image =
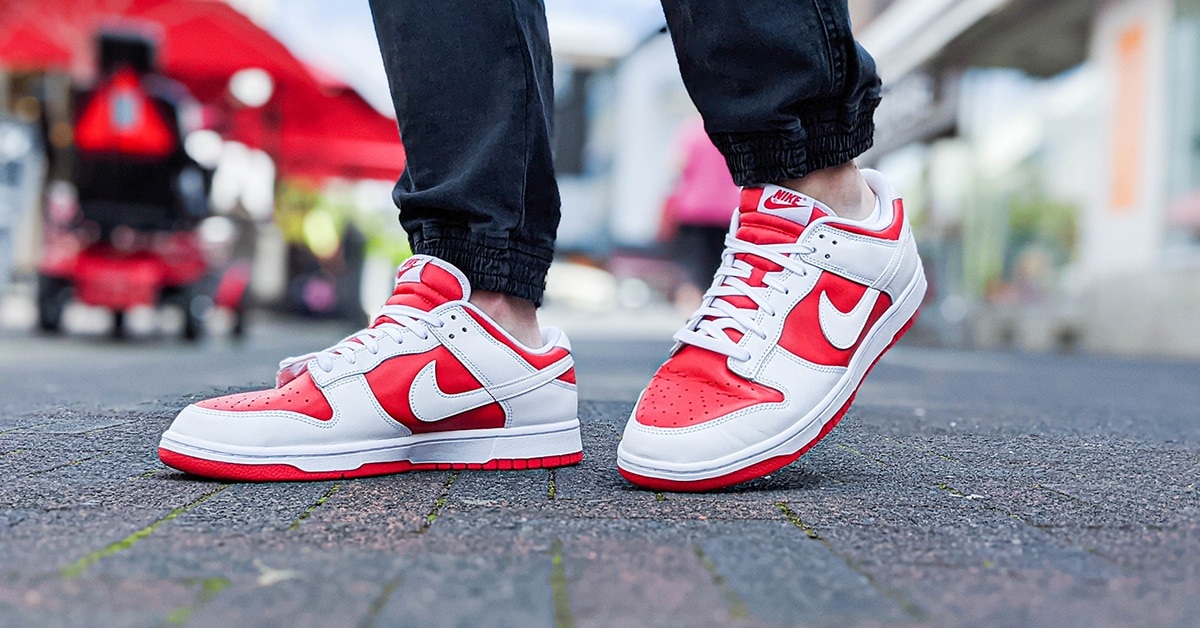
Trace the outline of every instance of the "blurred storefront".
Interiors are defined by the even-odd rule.
[[[926,309],[926,330],[949,343],[1034,350],[1082,348],[1104,352],[1200,355],[1200,83],[1200,0],[851,0],[860,38],[877,59],[888,90],[878,116],[878,144],[864,159],[890,173],[909,199],[934,283],[933,302]]]

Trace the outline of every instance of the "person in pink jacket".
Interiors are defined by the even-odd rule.
[[[681,170],[676,183],[664,206],[660,239],[669,243],[672,258],[688,275],[674,293],[675,305],[689,313],[699,305],[703,293],[719,264],[732,213],[738,208],[740,189],[734,182],[724,158],[705,132],[702,119],[697,116],[680,125],[675,144]]]

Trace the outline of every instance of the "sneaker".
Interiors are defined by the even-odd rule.
[[[675,336],[676,344],[669,359],[660,367],[634,407],[618,449],[618,471],[632,483],[655,490],[700,491],[722,488],[766,475],[791,463],[826,435],[842,419],[869,369],[914,321],[927,284],[901,201],[878,172],[864,171],[865,178],[879,199],[874,216],[864,221],[842,220],[820,202],[778,186],[744,189],[719,270],[700,308]]]
[[[437,258],[416,255],[399,268],[395,292],[370,326],[326,350],[281,361],[276,388],[204,400],[184,408],[160,440],[159,457],[170,467],[204,477],[241,481],[277,481],[338,479],[419,470],[548,468],[578,463],[582,456],[573,358],[567,338],[559,329],[544,328],[542,348],[525,347],[469,302],[470,283],[458,269]]]

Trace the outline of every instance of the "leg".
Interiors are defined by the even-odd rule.
[[[870,59],[851,39],[845,0],[806,0],[788,3],[759,0],[679,0],[664,2],[684,80],[736,182],[744,186],[720,268],[702,304],[676,336],[677,345],[638,400],[618,447],[618,469],[632,483],[657,490],[712,490],[764,476],[792,462],[823,438],[843,417],[871,366],[911,324],[925,290],[925,279],[902,204],[878,173],[860,173],[851,160],[871,144],[872,113],[879,100],[879,82]]]
[[[471,300],[495,316],[501,324],[527,342],[537,336],[533,305],[540,303],[559,220],[559,196],[553,172],[550,143],[553,101],[550,49],[543,4],[535,0],[478,3],[461,0],[428,3],[372,0],[371,8],[409,163],[393,194],[415,253],[436,256],[462,269],[476,290]]]
[[[429,3],[376,0],[371,6],[410,162],[394,193],[416,254],[399,268],[393,294],[368,327],[329,348],[282,361],[275,388],[201,401],[182,410],[160,441],[160,458],[172,467],[206,477],[245,480],[309,480],[346,478],[424,469],[509,469],[548,468],[578,463],[582,456],[573,358],[565,335],[557,329],[538,330],[535,313],[552,253],[560,206],[550,159],[551,71],[545,17],[539,0],[476,3],[459,0]]]
[[[735,181],[740,185],[780,184],[816,197],[847,217],[858,217],[861,208],[873,209],[875,199],[850,161],[870,147],[874,128],[872,116],[880,98],[880,83],[872,58],[852,39],[846,0],[803,0],[789,4],[783,11],[778,1],[756,0],[729,2],[663,0],[665,10],[685,84],[705,120],[706,129],[727,160]]]

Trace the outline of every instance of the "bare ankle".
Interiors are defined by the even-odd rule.
[[[519,341],[527,346],[535,348],[542,346],[540,327],[538,323],[536,306],[530,301],[498,292],[480,291],[472,294],[469,301],[487,314],[506,331]]]
[[[783,181],[777,185],[788,188],[820,201],[829,207],[840,217],[852,220],[862,220],[872,216],[876,203],[875,194],[867,184],[862,174],[853,162],[847,163],[813,172],[802,178]]]

